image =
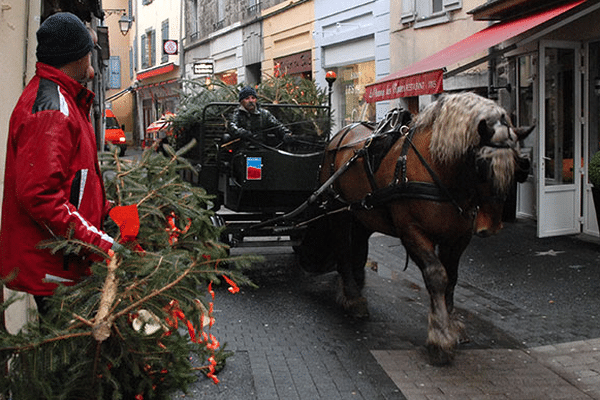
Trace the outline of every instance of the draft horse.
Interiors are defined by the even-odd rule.
[[[308,228],[298,251],[301,263],[308,270],[324,272],[330,268],[338,271],[341,283],[338,299],[345,308],[358,317],[368,317],[367,301],[361,294],[365,278],[364,269],[368,253],[368,241],[371,234],[377,232],[400,238],[409,256],[420,269],[430,297],[427,346],[432,363],[445,364],[452,361],[457,344],[466,337],[463,324],[455,317],[453,300],[459,260],[474,233],[483,236],[497,233],[501,227],[503,201],[515,180],[525,181],[529,167],[528,160],[520,156],[519,144],[534,128],[514,128],[505,110],[492,101],[471,93],[444,95],[424,109],[408,126],[399,127],[411,119],[408,111],[402,111],[394,117],[395,122],[383,121],[377,127],[364,124],[355,124],[344,128],[333,137],[325,152],[320,174],[321,183],[332,182],[324,207],[335,211],[313,222]]]

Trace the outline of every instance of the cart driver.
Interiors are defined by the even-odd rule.
[[[254,140],[268,145],[279,144],[280,142],[289,143],[292,139],[290,130],[282,124],[267,110],[260,107],[257,103],[257,94],[254,88],[247,86],[240,90],[239,95],[240,106],[233,113],[231,119],[228,124],[228,129],[234,139],[250,140]]]

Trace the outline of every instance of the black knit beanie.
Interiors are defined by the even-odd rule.
[[[94,47],[93,41],[89,31],[81,20],[73,14],[66,12],[62,12],[51,15],[41,25],[36,34],[38,42],[36,54],[38,61],[52,66],[59,67],[68,63],[78,60],[88,54]]]
[[[239,93],[239,100],[240,102],[244,99],[252,95],[252,96],[257,97],[257,93],[254,88],[250,87],[251,86],[247,86],[243,88],[242,88]]]

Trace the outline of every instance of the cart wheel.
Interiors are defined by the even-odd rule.
[[[298,257],[301,268],[307,272],[317,274],[322,274],[334,271],[336,266],[335,251],[333,248],[333,244],[330,239],[332,226],[328,218],[322,218],[309,224],[304,234],[300,245],[294,247],[294,250]]]

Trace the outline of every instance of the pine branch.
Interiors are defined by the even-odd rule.
[[[132,311],[136,309],[142,304],[172,288],[184,279],[196,266],[196,262],[194,262],[185,270],[173,281],[166,285],[162,288],[154,291],[148,295],[134,303],[117,313],[114,317],[115,319]]]
[[[37,342],[21,346],[12,346],[4,347],[0,348],[0,351],[22,352],[34,349],[44,345],[60,341],[76,338],[82,337],[91,336],[91,332],[79,332],[70,334],[62,335]]]

